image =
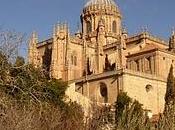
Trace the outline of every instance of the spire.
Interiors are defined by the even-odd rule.
[[[128,36],[128,32],[125,26],[122,28],[122,34],[124,37],[125,38],[129,37]]]
[[[172,31],[172,36],[174,36],[175,34],[175,30],[173,26]]]
[[[172,48],[174,51],[175,47],[175,29],[173,27],[171,37],[169,39],[169,49],[171,52]]]
[[[81,34],[82,36],[81,32],[81,28],[79,22],[77,24],[77,30],[75,34],[75,35],[77,38],[81,38],[82,37]]]
[[[31,36],[29,40],[29,49],[31,50],[35,49],[38,42],[38,35],[36,31],[33,31]]]
[[[37,63],[37,48],[38,38],[38,34],[34,31],[31,36],[29,42],[28,59],[29,57],[28,61],[29,63],[34,65],[35,67]]]
[[[36,31],[33,31],[30,39],[33,44],[36,43],[38,43],[38,35]]]

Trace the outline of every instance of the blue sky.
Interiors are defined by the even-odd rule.
[[[22,32],[28,35],[34,30],[35,30],[39,33],[40,39],[44,39],[48,37],[52,34],[53,25],[59,21],[66,21],[70,24],[71,32],[75,32],[79,21],[79,17],[82,10],[84,4],[86,0],[0,0],[0,26],[6,29],[14,29],[19,32]],[[143,26],[147,26],[149,31],[153,34],[167,39],[171,33],[171,29],[175,24],[175,0],[116,0],[117,3],[122,13],[123,17],[123,22],[128,30],[129,34],[134,34],[140,31]]]

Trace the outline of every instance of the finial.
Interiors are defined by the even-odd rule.
[[[67,22],[63,22],[63,30],[67,28],[66,23]]]
[[[29,40],[29,42],[32,46],[38,43],[38,35],[36,31],[33,31]]]
[[[31,38],[34,39],[38,39],[38,35],[36,31],[33,31],[32,34]]]
[[[143,29],[144,32],[148,32],[148,26],[144,26]]]
[[[32,34],[32,38],[35,38],[36,32],[37,31],[33,31]]]
[[[53,25],[53,36],[55,36],[57,32],[58,24],[59,23]]]
[[[76,31],[78,32],[75,33],[80,33],[81,29],[80,24],[81,23],[77,22],[77,27]]]
[[[127,30],[125,25],[123,25],[122,32],[122,34],[128,34]]]
[[[148,32],[148,26],[142,26],[141,28],[141,32],[146,33]]]
[[[67,21],[66,22],[66,28],[68,34],[69,32],[69,25]]]
[[[62,23],[58,22],[54,25],[55,27],[55,32],[56,32],[61,29],[61,24]]]
[[[175,34],[175,28],[173,26],[172,28],[172,36],[174,36]]]
[[[81,23],[77,22],[77,30],[80,30],[80,24]]]
[[[173,26],[172,31],[172,33],[170,38],[169,39],[169,50],[175,49],[175,30]]]

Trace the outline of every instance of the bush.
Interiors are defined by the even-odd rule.
[[[81,108],[78,104],[70,102],[66,103],[64,102],[65,96],[65,92],[67,88],[67,84],[60,80],[52,79],[48,80],[48,79],[45,75],[43,70],[34,68],[32,65],[24,64],[22,58],[17,59],[15,64],[9,63],[6,58],[2,56],[3,59],[0,65],[1,70],[0,73],[0,94],[1,98],[0,103],[0,129],[28,130],[31,129],[38,130],[43,129],[68,129],[72,130],[79,129],[83,129],[83,112]]]
[[[127,93],[122,92],[118,95],[117,100],[115,105],[116,111],[116,129],[119,130],[148,130],[150,129],[150,125],[148,119],[148,118],[145,114],[141,104],[138,101],[134,100],[133,102],[131,98],[127,96]]]

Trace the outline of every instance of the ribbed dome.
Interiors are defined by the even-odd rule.
[[[87,0],[89,1],[85,4],[85,8],[86,7],[94,5],[111,5],[116,6],[116,2],[115,4],[114,0]]]

